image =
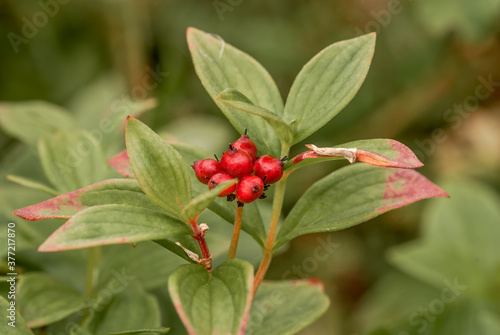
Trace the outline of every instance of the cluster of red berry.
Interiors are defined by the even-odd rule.
[[[199,181],[208,185],[209,189],[212,189],[221,183],[234,178],[238,178],[238,183],[226,189],[219,194],[220,197],[227,196],[230,201],[236,198],[242,203],[249,203],[259,198],[265,198],[264,192],[270,184],[277,182],[283,176],[283,170],[284,160],[268,155],[264,155],[257,158],[257,149],[255,143],[250,140],[248,136],[244,134],[236,141],[231,144],[229,148],[223,155],[220,161],[213,159],[206,159],[194,162],[192,166]]]

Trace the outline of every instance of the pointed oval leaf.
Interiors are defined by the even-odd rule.
[[[283,223],[278,233],[275,249],[296,237],[311,233],[335,231],[345,229],[366,221],[390,210],[407,205],[422,199],[447,196],[446,193],[419,173],[413,170],[384,168],[361,164],[357,164],[339,169],[318,181],[306,191],[293,208]]]
[[[223,334],[240,335],[244,334],[246,322],[251,302],[253,275],[253,266],[245,260],[233,259],[225,262],[215,269],[211,276],[201,265],[185,265],[178,268],[170,277],[168,281],[169,291],[176,309],[190,335]]]
[[[375,45],[375,34],[371,33],[360,37],[335,43],[324,49],[310,60],[299,73],[293,84],[287,99],[283,119],[287,121],[297,120],[297,132],[293,143],[298,143],[326,124],[350,102],[361,86],[367,74],[373,56]]]
[[[49,137],[60,130],[65,130],[70,131],[78,127],[72,115],[62,107],[43,101],[26,101],[24,102],[5,102],[0,104],[0,124],[6,133],[30,145],[36,145],[39,138],[45,137]]]
[[[123,204],[136,206],[158,211],[162,210],[153,203],[144,193],[136,180],[118,179],[109,179],[83,188],[78,190],[61,195],[43,202],[13,211],[14,214],[26,220],[33,221],[51,218],[57,218],[68,219],[80,211],[88,207],[100,205],[113,204]]]
[[[293,335],[313,322],[321,316],[327,309],[329,305],[329,300],[327,296],[324,292],[323,286],[319,280],[313,279],[309,280],[270,282],[263,282],[259,288],[253,300],[247,324],[247,330],[246,335]]]
[[[135,175],[144,192],[153,202],[170,214],[180,219],[182,210],[192,200],[191,191],[191,183],[187,166],[178,152],[148,127],[137,119],[129,118],[126,127],[126,138],[127,152]]]
[[[186,224],[174,218],[157,211],[153,211],[145,208],[127,205],[103,205],[90,207],[76,214],[62,226],[58,229],[39,247],[39,251],[56,251],[91,247],[100,245],[124,243],[135,243],[146,240],[169,239],[176,241],[193,233]]]
[[[276,85],[267,71],[254,59],[245,53],[228,44],[220,38],[194,28],[187,28],[187,39],[196,72],[208,93],[238,132],[243,133],[247,128],[258,148],[264,153],[276,156],[280,155],[280,141],[270,125],[259,116],[242,113],[235,113],[230,106],[216,100],[217,95],[222,91],[228,88],[234,88],[243,93],[257,105],[273,112],[280,117],[283,113],[283,103]]]
[[[222,183],[218,185],[213,189],[199,195],[192,200],[183,210],[181,214],[183,219],[188,223],[194,221],[218,196],[221,192],[237,183],[238,179],[233,179]]]
[[[336,160],[345,158],[350,160],[351,163],[358,161],[377,166],[400,168],[418,168],[424,166],[412,151],[405,145],[397,141],[390,139],[371,139],[369,140],[360,140],[337,145],[331,148],[316,148],[320,151],[311,150],[298,155],[291,160],[292,165],[288,169],[289,173],[296,170],[301,167],[320,162]],[[332,150],[327,149],[339,149],[341,148],[351,152],[340,152],[336,153]]]
[[[50,324],[63,319],[69,315],[79,310],[85,306],[85,298],[76,290],[65,283],[55,279],[43,273],[30,272],[22,276],[18,284],[18,294],[17,298],[21,314],[30,328],[36,328]]]
[[[262,117],[274,130],[282,142],[288,146],[292,144],[295,128],[295,122],[287,123],[276,114],[262,107],[256,105],[242,93],[232,88],[229,88],[219,93],[216,99],[228,105],[244,112]]]

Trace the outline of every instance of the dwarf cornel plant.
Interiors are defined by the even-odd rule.
[[[263,280],[276,250],[296,237],[307,234],[342,230],[364,222],[383,213],[422,199],[448,196],[445,192],[414,170],[422,165],[410,149],[395,140],[383,139],[363,140],[325,147],[309,144],[306,151],[294,157],[287,158],[291,147],[307,138],[337,115],[355,95],[366,77],[375,48],[375,33],[329,45],[306,64],[295,79],[285,105],[271,76],[256,60],[217,37],[194,28],[188,28],[187,39],[197,74],[208,93],[237,131],[244,135],[233,143],[220,160],[202,156],[192,147],[171,145],[136,118],[128,117],[126,124],[126,150],[110,159],[109,163],[126,178],[105,180],[34,205],[16,210],[15,214],[27,220],[54,218],[67,219],[38,249],[42,252],[57,251],[121,243],[137,244],[142,241],[152,240],[189,262],[177,268],[168,279],[168,288],[176,309],[189,334],[293,334],[315,320],[327,309],[329,302],[320,282],[314,279],[307,280],[267,282]],[[350,163],[361,162],[341,168],[314,183],[300,198],[280,224],[287,179],[305,165],[346,158]],[[214,264],[205,237],[209,233],[210,222],[199,222],[200,213],[208,209],[234,225],[232,241],[228,251],[228,259],[221,264]],[[262,260],[256,271],[247,260],[235,258],[240,229],[247,232],[262,248]],[[264,225],[254,204],[267,196],[265,192],[273,188],[272,212],[269,224]],[[182,158],[186,151],[196,159],[191,168]]]

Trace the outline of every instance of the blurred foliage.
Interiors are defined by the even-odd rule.
[[[167,138],[202,145],[206,150],[219,154],[238,136],[206,93],[194,71],[185,40],[185,29],[191,25],[224,37],[231,44],[255,56],[273,75],[284,99],[299,69],[319,50],[333,42],[377,30],[377,46],[372,66],[358,96],[331,122],[306,141],[323,147],[362,138],[393,138],[410,146],[425,164],[423,173],[433,181],[470,178],[475,184],[442,184],[452,195],[452,200],[429,200],[384,215],[368,223],[341,233],[307,236],[297,239],[275,259],[268,278],[299,278],[317,276],[323,281],[333,303],[325,316],[300,334],[414,334],[420,327],[409,324],[408,316],[440,298],[443,287],[428,279],[426,268],[435,263],[434,277],[453,281],[455,268],[482,258],[487,263],[492,234],[488,237],[487,222],[498,231],[499,220],[486,219],[480,198],[499,208],[500,176],[500,19],[500,0],[399,1],[395,0],[279,1],[188,1],[149,0],[53,1],[5,0],[0,3],[0,101],[18,101],[17,106],[32,104],[31,100],[43,100],[72,114],[73,122],[57,116],[48,126],[37,123],[35,115],[14,132],[5,129],[11,112],[0,106],[0,221],[3,228],[8,221],[16,222],[19,265],[24,272],[39,271],[84,293],[85,251],[40,254],[35,251],[44,239],[61,224],[59,220],[25,223],[11,215],[11,210],[48,199],[51,195],[6,181],[5,175],[12,174],[64,191],[56,186],[38,154],[36,136],[80,136],[85,130],[93,135],[102,157],[84,164],[100,164],[96,175],[78,179],[78,164],[71,183],[102,179],[113,176],[104,161],[125,148],[120,125],[98,137],[105,119],[120,124],[122,116],[153,109],[140,118]],[[498,334],[499,282],[486,282],[484,269],[472,269],[463,277],[456,273],[459,282],[469,287],[455,303],[449,303],[425,331],[431,334]],[[154,260],[151,264],[128,264],[131,274],[158,271],[157,276],[130,291],[131,296],[147,288],[148,307],[161,310],[162,325],[172,327],[171,334],[179,333],[178,321],[161,280],[175,266],[157,245],[144,244],[132,249],[127,246],[105,247],[102,262],[119,271],[123,263],[146,254]],[[289,180],[285,212],[314,181],[345,163],[331,162],[308,167]],[[417,238],[421,253],[438,253],[440,257],[417,261],[395,260],[411,247],[398,245]],[[52,135],[51,128],[74,122],[78,126],[65,135]],[[441,239],[431,244],[429,226],[441,228]],[[69,321],[52,324],[47,332],[65,331]],[[454,235],[461,226],[467,235],[478,233],[463,240]],[[240,251],[252,254],[252,246],[247,238]],[[317,258],[319,244],[329,253],[327,258]],[[112,308],[125,295],[102,304]],[[140,99],[156,97],[158,106]],[[66,144],[57,138],[45,146]],[[446,261],[452,270],[438,264],[438,260]],[[299,143],[292,155],[304,150]],[[1,233],[0,242],[5,245],[5,233]],[[266,213],[266,201],[260,210]],[[424,224],[421,238],[419,224]],[[463,249],[452,244],[464,244]]]

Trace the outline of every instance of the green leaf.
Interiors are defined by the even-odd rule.
[[[126,283],[126,288],[121,291],[113,297],[108,305],[104,306],[95,306],[92,310],[98,311],[88,326],[90,333],[96,335],[104,335],[127,331],[137,331],[143,329],[155,329],[161,327],[161,317],[159,305],[155,297],[147,292],[136,282]]]
[[[30,145],[36,145],[39,138],[49,137],[60,130],[70,131],[78,127],[73,117],[62,107],[43,101],[26,101],[24,102],[8,102],[0,103],[0,124],[6,133]]]
[[[400,269],[433,286],[442,287],[445,280],[453,283],[457,281],[460,287],[467,287],[463,292],[468,295],[488,299],[497,292],[500,285],[500,256],[498,252],[498,236],[500,236],[500,197],[487,187],[480,184],[464,181],[447,182],[446,187],[450,194],[450,199],[443,199],[437,200],[430,204],[424,213],[423,232],[422,238],[394,248],[389,253],[390,261]]]
[[[2,296],[0,296],[0,314],[2,317],[2,321],[0,324],[0,334],[17,335],[33,335],[32,331],[27,327],[26,323],[19,313],[15,308],[15,304],[13,308],[10,302],[15,302],[15,300],[8,301]],[[12,307],[12,311],[8,310]]]
[[[271,111],[256,105],[242,93],[232,88],[228,88],[220,93],[216,98],[217,100],[225,103],[230,106],[247,113],[259,116],[266,120],[268,123],[274,130],[284,145],[289,146],[292,144],[296,126],[295,121],[287,123],[280,117]]]
[[[20,280],[18,286],[18,294],[17,299],[21,314],[30,328],[44,326],[58,321],[79,310],[85,306],[85,297],[73,288],[43,273],[36,273],[32,272],[23,275]]]
[[[218,196],[221,192],[237,183],[238,179],[233,179],[222,183],[218,185],[213,189],[199,195],[193,199],[191,201],[183,210],[181,214],[183,219],[188,223],[195,220]]]
[[[35,180],[28,178],[20,176],[14,175],[7,175],[6,178],[8,180],[23,186],[44,192],[54,196],[58,196],[59,192]]]
[[[401,207],[422,199],[447,196],[445,192],[414,170],[382,168],[363,164],[355,164],[338,170],[318,181],[306,191],[293,208],[283,223],[278,233],[275,245],[275,249],[294,238],[302,235],[311,233],[335,231],[345,229],[366,221],[390,210]]]
[[[39,247],[39,251],[56,251],[89,247],[108,244],[127,243],[134,244],[141,241],[160,239],[171,239],[176,241],[183,237],[189,236],[192,232],[186,224],[174,218],[159,212],[140,207],[128,205],[105,205],[91,207],[79,212],[58,229]]]
[[[169,291],[177,311],[190,334],[204,335],[209,334],[240,334],[244,332],[246,318],[250,309],[251,293],[253,278],[253,268],[251,264],[243,260],[233,259],[225,262],[215,269],[211,276],[201,265],[185,265],[178,268],[170,277],[168,281]]]
[[[151,200],[167,212],[176,217],[181,218],[182,209],[191,201],[191,183],[187,166],[182,159],[181,155],[171,146],[144,124],[134,118],[129,118],[126,127],[126,136],[127,152],[135,175],[142,188]]]
[[[323,286],[318,280],[302,280],[300,281],[264,282],[259,288],[253,300],[250,314],[248,319],[246,335],[265,335],[269,334],[278,335],[293,335],[313,322],[321,316],[327,309],[329,305],[329,300],[327,296],[324,292]]]
[[[87,133],[81,132],[59,132],[50,137],[40,139],[38,145],[38,149],[42,166],[47,177],[53,186],[62,193],[70,192],[70,191],[81,188],[99,181],[105,177],[107,169],[104,156],[100,147],[99,143],[94,137]]]
[[[328,150],[322,150],[326,149],[342,148],[347,149],[355,149],[352,159],[362,162],[377,166],[403,168],[418,168],[424,166],[411,150],[403,144],[397,141],[390,139],[371,139],[369,140],[360,140],[337,145],[331,148],[317,148],[326,152],[319,154],[313,150],[308,151],[298,155],[291,160],[292,165],[287,168],[287,172],[290,173],[301,167],[321,162],[343,159],[349,159],[348,156],[331,153],[327,155]]]
[[[50,218],[59,218],[68,219],[80,211],[88,207],[101,205],[114,204],[120,204],[136,206],[154,210],[161,211],[144,193],[136,180],[118,179],[108,179],[72,192],[67,193],[34,205],[15,210],[14,214],[27,220],[32,221]]]
[[[288,96],[283,117],[285,121],[297,120],[297,132],[293,143],[298,143],[326,124],[335,116],[350,102],[361,86],[367,74],[373,56],[375,45],[375,34],[373,33],[352,39],[335,43],[324,49],[310,60],[303,68],[295,79]]]
[[[217,95],[222,91],[228,88],[233,88],[245,94],[251,101],[281,117],[283,113],[283,103],[278,88],[266,70],[254,59],[245,53],[230,45],[221,38],[194,28],[188,28],[187,35],[188,44],[196,71],[204,87],[215,102],[238,132],[243,133],[247,128],[253,140],[262,153],[271,154],[277,157],[280,153],[280,141],[270,125],[264,120],[258,116],[240,112],[216,99]]]

